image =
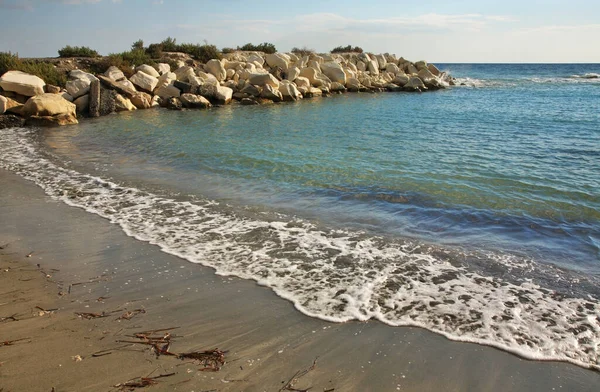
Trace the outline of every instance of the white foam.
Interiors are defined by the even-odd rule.
[[[284,217],[271,221],[242,217],[220,208],[214,201],[202,200],[191,202],[176,201],[65,168],[44,157],[29,140],[33,131],[11,129],[0,132],[0,167],[10,170],[38,184],[51,197],[101,216],[122,227],[128,235],[159,246],[165,252],[214,268],[217,274],[252,279],[272,289],[280,296],[293,302],[296,308],[307,315],[335,322],[376,319],[393,326],[419,326],[456,340],[493,346],[531,359],[567,361],[588,368],[600,369],[598,358],[600,350],[600,305],[597,299],[567,298],[530,282],[515,283],[495,277],[484,276],[435,256],[434,248],[409,242],[391,241],[359,232],[321,229],[308,222]],[[494,259],[506,268],[521,271],[532,265],[500,255]]]

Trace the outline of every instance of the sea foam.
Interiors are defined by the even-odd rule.
[[[268,287],[281,297],[289,300],[304,314],[333,322],[376,319],[392,326],[415,326],[425,328],[454,340],[493,346],[530,359],[567,361],[584,367],[600,370],[600,304],[597,298],[569,295],[518,276],[529,276],[529,270],[539,268],[535,263],[500,254],[488,258],[502,273],[487,275],[448,255],[453,251],[401,239],[392,240],[357,231],[321,228],[308,221],[282,216],[274,220],[243,216],[213,200],[176,200],[72,170],[45,155],[33,142],[34,130],[8,129],[0,132],[0,166],[36,183],[51,197],[103,217],[118,225],[131,237],[157,245],[164,251],[190,261],[214,268],[217,274],[238,276]],[[577,280],[565,276],[556,268],[556,281],[564,280],[566,286],[579,284]]]

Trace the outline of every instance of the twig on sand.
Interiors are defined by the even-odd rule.
[[[222,351],[216,348],[211,350],[191,352],[187,353],[177,354],[177,359],[190,359],[195,360],[200,362],[204,367],[199,369],[201,371],[219,371],[225,363],[225,351]]]
[[[146,310],[142,308],[141,309],[137,309],[123,313],[121,316],[116,319],[118,320],[131,320],[135,315],[146,313]]]
[[[14,315],[4,317],[0,317],[0,324],[1,322],[10,321],[20,321],[15,317],[19,314],[18,313],[12,314]]]
[[[10,346],[14,345],[14,344],[22,341],[29,340],[29,342],[31,342],[31,338],[29,337],[27,338],[23,338],[14,340],[0,341],[0,347],[5,346]]]
[[[153,377],[141,377],[130,380],[124,383],[115,384],[114,387],[122,391],[132,391],[138,388],[144,388],[149,386],[158,384],[157,378],[158,379],[175,375],[177,373],[168,373],[157,376]]]
[[[82,318],[88,319],[102,318],[107,317],[111,314],[105,312],[99,313],[76,312],[75,312],[76,315]]]
[[[278,392],[287,391],[302,392],[306,392],[312,388],[312,387],[305,389],[297,389],[293,387],[293,384],[297,382],[299,378],[303,377],[315,368],[317,362],[318,356],[314,360],[312,365],[308,368],[304,370],[298,371],[292,377]]]

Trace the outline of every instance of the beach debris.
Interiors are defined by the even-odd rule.
[[[79,356],[81,355],[76,355],[71,357],[75,362],[79,362],[83,361],[83,357]]]
[[[12,340],[0,341],[0,347],[7,346],[11,346],[15,344],[16,343],[21,342],[26,340],[30,341],[28,343],[32,342],[30,337],[27,338],[24,338]]]
[[[107,317],[111,314],[109,313],[104,312],[100,313],[96,313],[80,312],[75,312],[75,314],[81,318],[90,319],[102,318]]]
[[[4,317],[0,317],[0,324],[1,322],[10,321],[20,321],[15,317],[19,314],[18,313],[12,314],[14,315]]]
[[[313,362],[311,366],[305,370],[297,371],[292,377],[278,392],[287,391],[302,392],[306,392],[312,388],[311,387],[304,389],[297,389],[293,386],[299,379],[307,374],[311,371],[315,369],[317,363],[318,357],[316,357]]]
[[[136,309],[131,311],[127,311],[117,318],[117,320],[130,320],[137,315],[146,313],[146,310],[142,308],[138,309]]]
[[[58,308],[49,309],[45,309],[39,306],[37,306],[34,308],[39,310],[40,311],[36,314],[41,317],[52,313],[58,310]]]
[[[199,371],[219,371],[225,363],[225,355],[228,351],[222,351],[217,348],[209,350],[199,351],[194,351],[183,353],[174,353],[170,351],[172,340],[175,336],[171,335],[171,331],[180,327],[174,327],[162,329],[140,332],[128,336],[140,340],[118,340],[117,342],[125,343],[142,344],[150,346],[153,352],[156,354],[157,358],[161,355],[172,356],[182,360],[188,359],[199,362],[202,367]]]
[[[154,385],[158,384],[158,379],[172,376],[177,373],[168,373],[166,374],[162,374],[158,376],[152,377],[141,377],[130,380],[126,382],[114,385],[114,387],[119,389],[121,391],[133,391],[137,388],[143,388]]]
[[[196,351],[187,353],[177,354],[177,359],[191,359],[199,362],[203,367],[198,370],[203,371],[219,371],[225,363],[225,351],[222,351],[217,348],[213,349],[204,351]]]
[[[100,297],[99,297],[95,300],[98,302],[103,302],[105,300],[110,298],[111,297],[106,297],[102,296]]]
[[[32,251],[26,255],[27,258],[31,258],[35,251]],[[39,267],[39,264],[38,265]]]

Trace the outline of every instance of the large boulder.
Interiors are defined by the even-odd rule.
[[[137,110],[136,106],[134,106],[132,102],[127,98],[126,98],[119,94],[116,94],[115,101],[115,110],[116,112]]]
[[[294,81],[294,82],[298,88],[305,88],[307,89],[311,87],[309,79],[305,77],[299,76]]]
[[[281,92],[276,88],[272,87],[272,86],[267,84],[267,86],[266,84],[261,92],[260,97],[263,98],[271,100],[275,102],[279,102],[283,100],[283,97]]]
[[[279,53],[275,53],[273,54],[266,54],[265,56],[265,60],[268,65],[273,68],[278,67],[283,70],[287,70],[289,63],[289,59],[285,54]]]
[[[99,79],[91,73],[87,73],[83,71],[76,69],[69,72],[69,78],[74,79],[81,79],[88,80],[91,82],[96,81]]]
[[[45,82],[39,77],[19,71],[8,71],[0,77],[0,86],[3,90],[17,93],[25,96],[30,97],[44,93]]]
[[[300,76],[307,78],[310,82],[312,86],[316,87],[320,87],[324,86],[327,87],[330,82],[329,78],[325,78],[323,74],[313,67],[306,67],[301,70]]]
[[[221,104],[228,104],[230,103],[232,99],[233,91],[231,88],[221,86],[217,86],[217,90],[214,97],[217,102]]]
[[[179,96],[182,103],[183,107],[188,108],[199,109],[203,109],[211,107],[211,103],[205,98],[199,95],[186,93]]]
[[[145,64],[141,64],[143,65],[138,66],[135,70],[139,72],[143,72],[147,74],[148,75],[158,78],[160,75],[158,71],[154,68],[152,66]]]
[[[260,94],[262,90],[261,88],[249,83],[246,83],[242,89],[239,91],[242,93],[247,94],[251,96],[257,97],[261,95]]]
[[[170,72],[170,65],[166,63],[159,63],[157,66],[159,74],[162,75]]]
[[[158,78],[147,74],[141,71],[137,71],[130,79],[131,82],[140,89],[146,92],[151,93],[155,89],[158,82]]]
[[[346,88],[351,91],[355,92],[360,90],[363,87],[360,82],[357,78],[349,78],[348,80],[347,78]]]
[[[286,74],[286,80],[292,81],[293,82],[299,75],[300,77],[300,69],[297,67],[289,67]]]
[[[137,92],[134,85],[130,81],[126,79],[118,80],[120,81],[115,81],[106,76],[102,75],[98,75],[98,77],[103,86],[116,90],[119,93],[125,96],[130,97]],[[91,84],[90,87],[91,90]]]
[[[393,83],[399,86],[403,86],[402,87],[408,83],[410,78],[410,77],[403,73],[401,73],[396,75],[392,82]]]
[[[114,81],[119,81],[125,79],[126,79],[124,74],[120,69],[115,66],[111,66],[105,71],[104,76]]]
[[[269,85],[276,89],[279,87],[279,81],[272,75],[267,73],[263,74],[256,73],[254,74],[250,74],[247,79],[249,83],[254,85],[261,86]]]
[[[345,85],[346,83],[346,75],[343,69],[339,63],[335,62],[326,62],[321,65],[321,69],[322,73],[326,75],[332,82],[336,82]]]
[[[0,95],[0,115],[4,114],[6,111],[8,104],[8,99],[5,97]]]
[[[414,64],[414,65],[418,71],[420,71],[426,69],[427,69],[427,62],[425,61],[419,61],[415,63]]]
[[[375,55],[375,60],[377,61],[378,67],[379,70],[383,70],[386,68],[386,64],[387,62],[385,56],[382,54],[378,54],[380,55]]]
[[[150,94],[142,92],[137,92],[129,98],[132,103],[136,108],[141,109],[148,109],[152,107],[152,97]]]
[[[26,118],[28,123],[43,126],[77,124],[76,111],[76,105],[66,100],[61,96],[57,94],[46,93],[30,98],[24,106],[23,113]]]
[[[177,78],[176,74],[172,72],[168,72],[163,74],[158,78],[158,82],[156,88],[158,88],[172,84]]]
[[[396,64],[392,63],[388,63],[386,66],[385,70],[386,72],[391,73],[395,75],[399,73],[400,71],[399,67]]]
[[[376,76],[374,75],[379,75],[379,63],[377,62],[378,61],[373,59],[367,63],[367,68],[370,74],[371,75]]]
[[[427,64],[427,68],[434,76],[438,77],[441,75],[441,71],[433,64]]]
[[[418,73],[418,69],[411,63],[405,63],[404,68],[406,73],[411,75],[416,74]]]
[[[425,85],[422,80],[418,77],[417,76],[414,76],[410,77],[408,82],[403,86],[405,90],[410,91],[421,91],[426,89]]]
[[[258,63],[261,68],[263,66],[265,61],[262,57],[255,53],[252,54],[247,57],[247,62],[250,63]]]
[[[193,67],[189,66],[184,66],[175,70],[174,72],[176,76],[176,79],[185,82],[189,82],[192,77],[196,76],[196,74]]]
[[[79,97],[89,93],[91,81],[87,79],[73,79],[75,80],[70,80],[66,83],[66,87],[67,93],[75,99]]]
[[[227,74],[222,62],[216,59],[212,59],[207,62],[204,69],[214,76],[220,82],[224,81],[226,78]]]
[[[284,101],[294,101],[298,100],[302,98],[302,94],[300,92],[297,88],[295,84],[289,81],[285,80],[280,83],[279,87],[279,91],[281,94]]]
[[[86,94],[74,100],[74,102],[73,102],[76,106],[76,112],[79,113],[87,113],[89,110],[89,94]]]
[[[166,86],[162,86],[156,89],[155,88],[154,94],[164,99],[168,99],[174,97],[178,97],[181,95],[181,91],[173,85],[168,85]]]

